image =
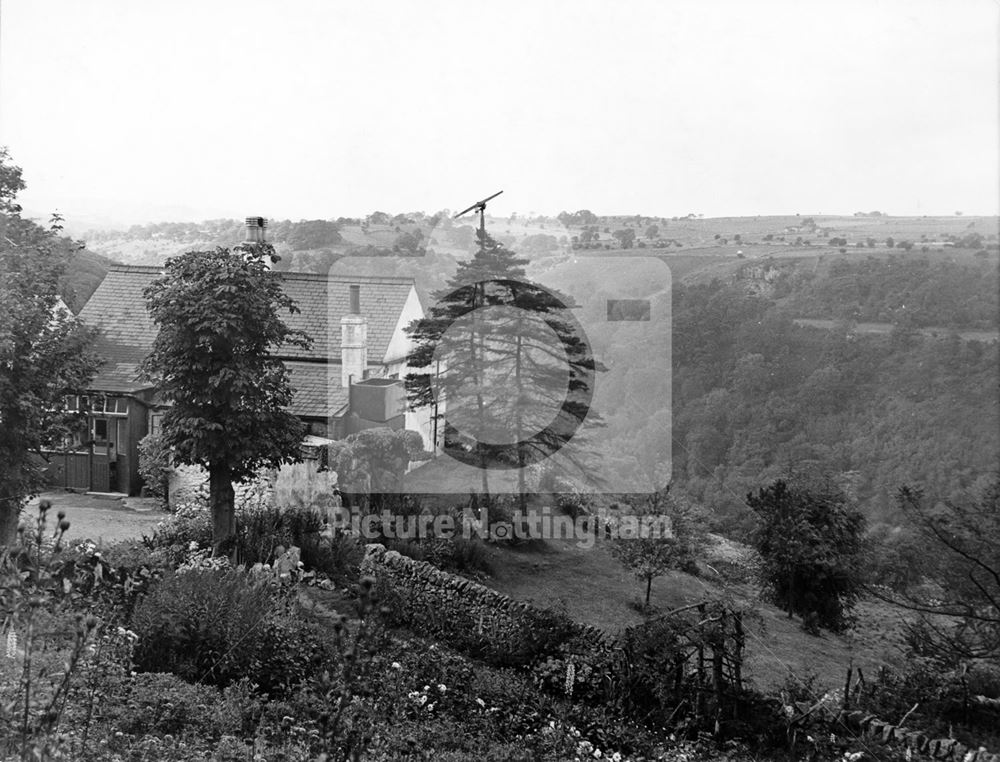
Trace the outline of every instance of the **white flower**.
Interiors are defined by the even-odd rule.
[[[437,686],[438,690],[442,693],[446,692],[447,688],[444,684],[439,683]]]
[[[199,549],[199,545],[196,541],[192,540],[189,544],[188,546],[188,550],[194,552],[192,551],[196,551]]]
[[[395,670],[400,670],[402,669],[402,665],[398,662],[394,662],[391,664],[391,668]]]
[[[17,635],[13,628],[9,629],[7,634],[5,654],[8,659],[15,659],[17,652]]]
[[[612,762],[621,762],[622,758],[620,752],[614,752],[610,758]]]
[[[480,698],[476,698],[475,700],[478,705],[483,708],[485,708],[486,704],[484,700]]]

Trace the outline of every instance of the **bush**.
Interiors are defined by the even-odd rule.
[[[164,444],[160,435],[149,434],[140,441],[138,447],[138,469],[147,491],[151,496],[159,498],[165,504],[167,493],[167,471],[171,465],[171,459],[169,450]]]
[[[226,686],[244,677],[251,678],[264,692],[281,693],[311,674],[323,663],[328,654],[323,631],[319,625],[301,620],[290,594],[269,581],[231,570],[194,569],[166,576],[137,607],[133,616],[132,628],[140,638],[134,658],[137,670],[151,672],[170,672],[188,680]]]
[[[235,542],[236,556],[239,563],[249,566],[258,563],[272,563],[279,548],[299,547],[305,569],[343,578],[355,578],[363,550],[356,538],[346,534],[324,534],[324,517],[307,507],[278,508],[269,503],[269,497],[251,493],[236,506],[237,533]],[[180,504],[175,513],[158,523],[152,537],[143,539],[148,548],[162,550],[175,565],[182,563],[194,551],[212,547],[212,523],[210,511],[201,500]]]
[[[747,495],[747,504],[758,516],[758,525],[752,540],[761,558],[760,581],[765,595],[785,612],[801,615],[806,630],[816,635],[820,626],[841,633],[852,624],[852,609],[860,594],[862,583],[862,536],[865,525],[864,516],[856,510],[846,494],[834,485],[820,482],[789,485],[779,479],[769,486]]]
[[[190,551],[212,546],[212,518],[206,503],[199,500],[195,500],[178,505],[174,513],[157,523],[152,536],[143,536],[143,543],[152,550],[162,550],[172,565],[176,566],[183,562]]]
[[[220,690],[212,685],[190,684],[173,674],[163,673],[137,674],[128,684],[127,691],[120,701],[111,703],[106,709],[104,719],[124,734],[137,736],[152,733],[180,734],[186,731],[191,731],[203,736],[227,732],[227,728],[216,728],[213,710],[221,698]]]

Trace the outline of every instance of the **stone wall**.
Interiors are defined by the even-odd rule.
[[[415,560],[377,544],[368,544],[361,568],[362,575],[370,575],[378,581],[386,581],[401,594],[397,604],[405,609],[397,615],[414,620],[426,617],[442,622],[458,623],[494,642],[502,642],[509,633],[523,632],[523,628],[533,626],[547,611],[460,576],[444,572],[429,563]],[[599,649],[612,647],[617,641],[599,628],[573,622],[571,636],[579,647]]]
[[[395,604],[405,610],[395,612],[407,619],[438,621],[442,627],[464,627],[481,633],[483,637],[502,642],[506,634],[531,625],[543,610],[460,576],[444,572],[431,564],[415,560],[377,544],[368,544],[360,573],[388,583],[401,594]],[[932,739],[914,730],[889,724],[858,711],[846,711],[839,714],[838,725],[868,740],[903,745],[932,758],[954,762],[1000,762],[1000,756],[982,748],[972,749],[953,739]],[[602,651],[609,654],[620,646],[617,638],[596,627],[574,623],[572,637],[575,651]]]
[[[931,738],[915,730],[886,723],[873,716],[857,711],[847,711],[840,714],[840,721],[845,727],[869,740],[887,744],[898,744],[936,759],[958,762],[1000,762],[1000,754],[991,753],[984,748],[973,749],[953,739]]]

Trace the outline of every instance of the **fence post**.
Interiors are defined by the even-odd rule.
[[[742,662],[745,645],[745,636],[743,628],[742,615],[742,611],[737,611],[734,615],[735,642],[734,657],[734,673],[736,687],[737,691],[742,691]]]
[[[698,661],[696,691],[696,717],[700,722],[703,706],[703,697],[705,686],[705,672],[704,633],[701,625],[698,629]],[[697,606],[700,621],[704,621],[705,611],[705,604],[703,603]]]
[[[725,648],[725,641],[727,626],[727,613],[724,608],[719,621],[720,630],[719,637],[715,639],[712,645],[713,684],[716,702],[716,717],[722,717],[724,701],[724,690],[723,659]]]

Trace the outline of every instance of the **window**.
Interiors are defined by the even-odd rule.
[[[108,420],[101,418],[94,418],[94,440],[99,443],[103,443],[108,441]]]
[[[70,396],[65,399],[65,410],[71,412],[87,412],[112,416],[128,416],[128,397],[107,397],[103,395],[95,395],[93,396]]]

